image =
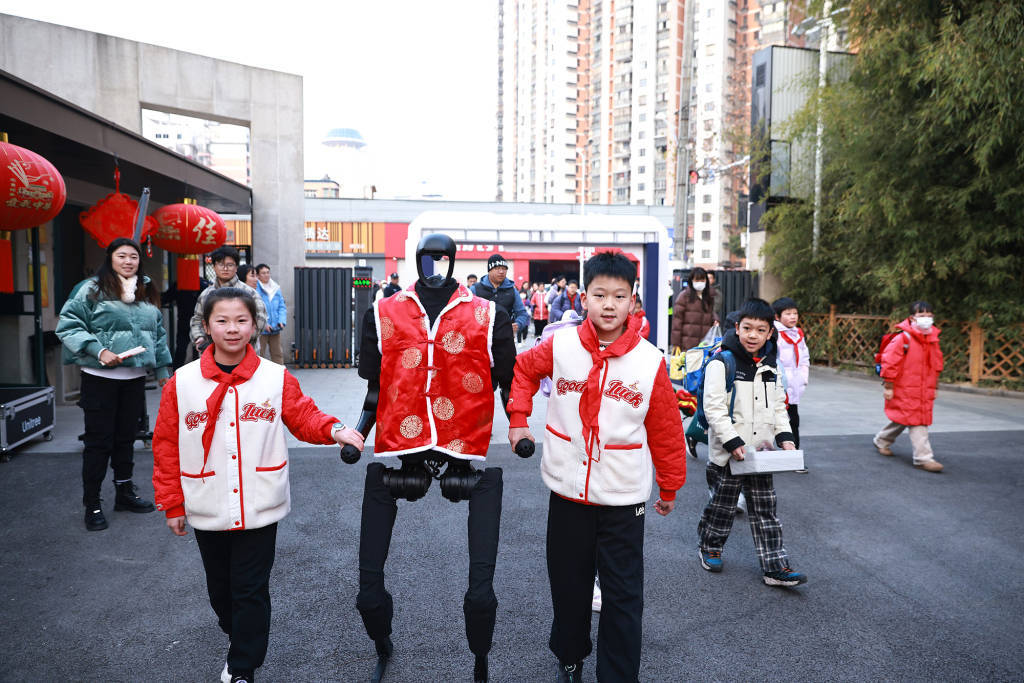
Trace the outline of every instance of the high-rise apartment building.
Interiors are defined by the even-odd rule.
[[[742,160],[749,150],[751,58],[756,49],[772,44],[795,44],[790,29],[800,17],[794,0],[694,0],[692,77],[690,93],[680,98],[686,0],[499,0],[498,139],[498,199],[508,201],[645,204],[674,204],[680,105],[684,98],[690,108],[690,129],[685,137],[691,145],[690,167],[699,171],[702,179],[691,188],[687,260],[712,266],[743,262],[739,239],[745,199],[747,168]]]
[[[672,204],[675,174],[674,160],[682,32],[681,0],[578,0],[499,0],[499,90],[498,197],[505,200],[546,202]]]

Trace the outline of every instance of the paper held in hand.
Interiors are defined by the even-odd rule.
[[[745,459],[741,461],[730,459],[729,464],[731,474],[736,475],[758,474],[795,471],[804,468],[803,450],[756,450],[749,445],[745,454]]]
[[[123,360],[132,356],[137,355],[146,351],[146,348],[142,346],[137,346],[133,348],[122,352],[116,355],[119,359]]]

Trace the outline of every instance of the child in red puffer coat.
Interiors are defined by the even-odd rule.
[[[874,444],[880,455],[893,456],[891,445],[903,430],[908,429],[913,449],[913,463],[916,468],[939,474],[944,466],[935,459],[929,440],[927,427],[932,423],[932,414],[938,378],[943,368],[943,356],[939,343],[940,330],[934,326],[933,308],[927,302],[918,301],[911,305],[910,316],[896,327],[903,333],[893,337],[882,353],[881,375],[884,382],[885,412],[890,421],[874,438]]]

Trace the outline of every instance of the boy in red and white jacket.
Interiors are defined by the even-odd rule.
[[[291,510],[285,428],[302,441],[319,444],[350,443],[362,449],[362,436],[319,410],[309,397],[304,396],[297,380],[282,366],[260,358],[248,343],[257,313],[253,296],[238,288],[222,288],[210,294],[203,306],[203,325],[213,342],[197,360],[179,369],[164,387],[153,438],[154,464],[153,480],[158,508],[166,511],[167,525],[175,535],[185,536],[185,520],[193,526],[203,562],[211,604],[231,643],[221,681],[253,681],[254,670],[263,664],[269,639],[270,613],[269,578],[274,559],[277,523]]]
[[[603,590],[597,657],[598,680],[638,680],[642,637],[644,517],[654,468],[660,495],[653,508],[663,516],[673,510],[676,492],[685,482],[684,434],[677,404],[661,352],[639,335],[642,318],[631,315],[636,268],[623,254],[599,253],[584,264],[585,288],[582,301],[587,317],[580,326],[566,328],[517,357],[510,401],[510,441],[513,447],[523,438],[534,440],[526,424],[541,379],[550,375],[553,385],[549,402],[541,468],[543,480],[551,490],[547,535],[547,561],[554,613],[549,646],[558,659],[558,680],[579,681],[582,661],[593,649],[590,637],[592,589],[596,572]]]

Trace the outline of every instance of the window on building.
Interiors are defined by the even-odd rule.
[[[638,183],[638,191],[644,191],[645,189],[645,184],[643,183]]]
[[[638,98],[638,106],[642,106],[646,105],[646,101],[647,99],[646,95],[640,95]]]
[[[711,250],[709,249],[705,249],[701,251],[701,258],[707,260],[711,258]]]
[[[701,233],[701,239],[706,242],[711,240],[711,231],[709,230],[702,230]]]
[[[644,148],[640,148],[639,151],[638,155],[642,157],[646,155],[646,149]]]
[[[708,223],[712,221],[712,217],[711,213],[702,213],[701,217],[701,221],[705,223]]]
[[[709,93],[712,92],[713,88],[713,83],[710,82],[705,85],[705,91]]]
[[[704,130],[707,131],[712,131],[713,127],[713,119],[707,119],[705,120],[704,121]]]
[[[704,107],[705,111],[714,111],[715,107],[714,102],[707,102]]]
[[[703,203],[708,204],[712,203],[712,195],[708,194],[704,194],[706,195],[703,195]]]
[[[641,130],[638,134],[638,139],[644,139],[645,137],[645,131]]]
[[[639,117],[639,121],[642,122],[646,121],[646,113],[640,113],[638,119]]]
[[[644,174],[646,171],[646,167],[644,166],[639,166],[637,171],[639,175],[640,174]]]

